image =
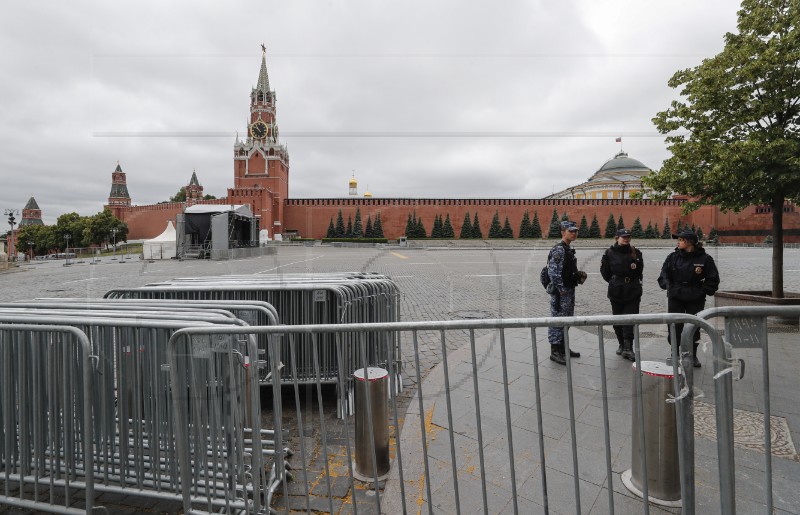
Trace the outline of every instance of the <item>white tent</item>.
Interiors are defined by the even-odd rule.
[[[168,259],[175,258],[177,254],[176,236],[176,230],[172,221],[169,221],[167,226],[164,232],[158,236],[152,239],[143,242],[143,257],[145,260],[158,259]]]

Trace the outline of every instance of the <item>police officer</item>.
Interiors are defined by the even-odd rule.
[[[631,232],[627,229],[623,228],[617,231],[615,243],[602,255],[600,271],[603,279],[609,283],[607,294],[611,304],[612,314],[616,315],[629,314],[638,314],[642,295],[643,260],[641,251],[631,245]],[[633,350],[633,325],[613,325],[614,330],[619,344],[616,354],[631,361],[635,361],[635,354]]]
[[[668,313],[681,313],[696,314],[704,308],[706,296],[715,294],[718,288],[720,280],[717,268],[712,257],[706,253],[694,232],[690,231],[684,231],[672,235],[678,242],[675,251],[668,255],[663,265],[657,282],[661,288],[667,290],[668,302]],[[693,334],[693,365],[696,369],[701,366],[696,354],[699,343],[700,336],[698,327]],[[674,324],[677,332],[677,340],[679,344],[683,324]],[[672,324],[667,327],[672,331]],[[671,343],[669,335],[667,340]]]
[[[551,316],[556,317],[570,316],[574,315],[575,295],[575,287],[585,281],[586,273],[578,270],[575,251],[570,245],[577,237],[578,228],[574,222],[568,221],[562,221],[560,225],[562,241],[551,249],[548,259],[548,273],[550,280],[547,290],[550,295],[550,306]],[[551,351],[550,360],[562,365],[566,365],[564,334],[565,328],[559,327],[548,327],[548,340],[551,345]],[[570,357],[576,358],[580,357],[580,353],[570,350]]]

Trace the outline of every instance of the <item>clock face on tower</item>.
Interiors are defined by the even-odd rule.
[[[262,121],[260,120],[253,123],[250,127],[250,132],[252,137],[256,139],[264,139],[267,135],[268,130],[267,125]]]

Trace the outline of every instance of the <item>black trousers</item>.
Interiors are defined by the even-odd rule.
[[[609,299],[610,301],[613,315],[639,314],[639,311],[641,298],[637,298],[632,300],[622,302]],[[612,325],[620,346],[622,345],[624,340],[628,340],[633,341],[634,337],[633,325]]]
[[[668,298],[668,312],[673,313],[685,313],[695,315],[704,308],[705,303],[705,299],[697,301],[686,302],[678,299]],[[696,355],[696,351],[699,344],[700,336],[699,328],[696,328],[693,337],[693,354]],[[676,340],[680,346],[680,336],[682,332],[684,324],[680,323],[674,325],[677,332]],[[671,343],[671,333],[673,325],[669,323],[668,327],[670,332],[668,335],[668,343]]]

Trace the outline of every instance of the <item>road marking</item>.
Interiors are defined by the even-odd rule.
[[[411,278],[415,276],[411,275],[401,275],[399,276],[392,276],[392,279],[401,278]]]
[[[295,264],[302,263],[319,259],[325,256],[324,254],[310,259],[308,259],[280,265],[276,267],[262,271],[256,273],[259,274],[264,273],[276,270],[283,267],[290,266]]]
[[[464,277],[494,277],[513,276],[517,276],[522,274],[478,274],[476,275],[464,275]]]
[[[99,279],[99,277],[92,277],[90,278],[83,279],[68,281],[64,282],[64,284],[81,282],[95,280]]]
[[[389,253],[399,258],[404,259],[408,259],[408,256],[405,256],[401,254],[395,252],[391,252]]]

